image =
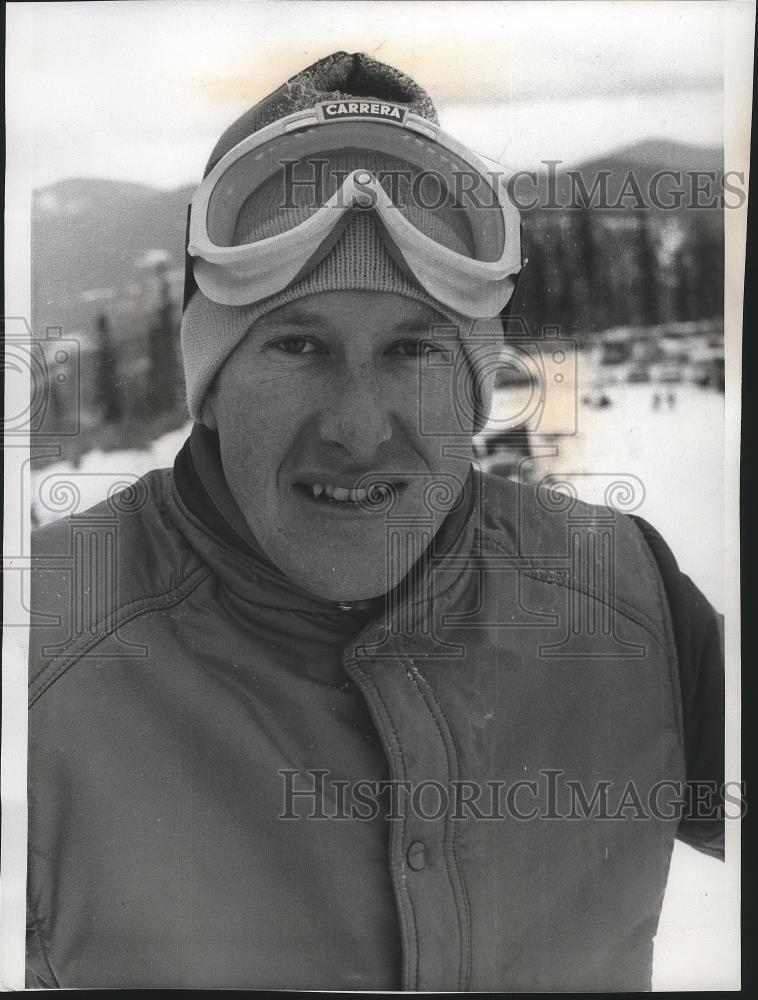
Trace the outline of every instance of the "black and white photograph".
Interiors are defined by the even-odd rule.
[[[6,21],[5,477],[0,908],[0,988],[586,993],[740,990],[740,822],[746,809],[740,766],[739,422],[755,11],[753,0],[522,0],[516,3],[307,0],[8,3]]]

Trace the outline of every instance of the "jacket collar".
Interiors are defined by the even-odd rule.
[[[291,581],[269,560],[256,541],[226,483],[221,462],[218,434],[196,423],[174,464],[174,480],[178,498],[203,533],[193,533],[193,545],[206,563],[237,596],[260,606],[293,610],[320,617],[324,624],[331,620],[340,630],[355,632],[370,621],[384,616],[401,605],[414,606],[423,614],[430,595],[429,580],[437,581],[435,597],[453,587],[465,570],[465,556],[471,553],[476,523],[474,513],[479,507],[480,478],[471,469],[465,485],[463,502],[447,516],[428,550],[394,591],[371,600],[351,604],[328,601],[310,593]],[[432,570],[455,566],[457,571],[440,573]]]

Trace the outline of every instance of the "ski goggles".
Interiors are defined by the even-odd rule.
[[[244,139],[219,160],[195,191],[190,207],[187,250],[197,287],[213,302],[235,306],[255,303],[278,293],[308,274],[329,252],[357,211],[372,211],[390,255],[431,297],[465,317],[480,318],[498,316],[510,299],[522,264],[520,215],[507,193],[505,175],[427,120],[399,105],[372,101],[334,101],[284,117]],[[256,198],[258,217],[263,209],[263,224],[238,232],[238,219]],[[295,168],[307,165],[311,170],[310,190]],[[455,231],[468,234],[463,244],[449,237]],[[353,163],[349,171],[333,168],[337,164]],[[317,164],[322,169],[318,179],[313,172]]]

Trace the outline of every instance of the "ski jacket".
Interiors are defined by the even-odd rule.
[[[214,435],[198,427],[174,464],[87,512],[45,527],[35,536],[32,590],[29,781],[28,985],[50,987],[373,989],[529,991],[650,989],[653,944],[675,836],[719,856],[723,827],[717,819],[681,818],[686,778],[722,778],[723,699],[715,615],[650,527],[622,513],[535,491],[472,471],[463,499],[408,578],[385,600],[337,606],[293,587],[258,549],[225,485]]]

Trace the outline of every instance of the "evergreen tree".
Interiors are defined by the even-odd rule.
[[[158,286],[158,301],[148,334],[149,346],[149,361],[148,404],[150,412],[157,415],[173,411],[177,405],[177,390],[179,382],[177,370],[177,357],[172,305],[167,274],[167,266],[165,262],[160,262],[155,266]]]
[[[97,314],[95,348],[93,362],[95,386],[95,404],[105,424],[115,424],[122,420],[124,411],[118,354],[112,335],[108,318],[104,311]]]

